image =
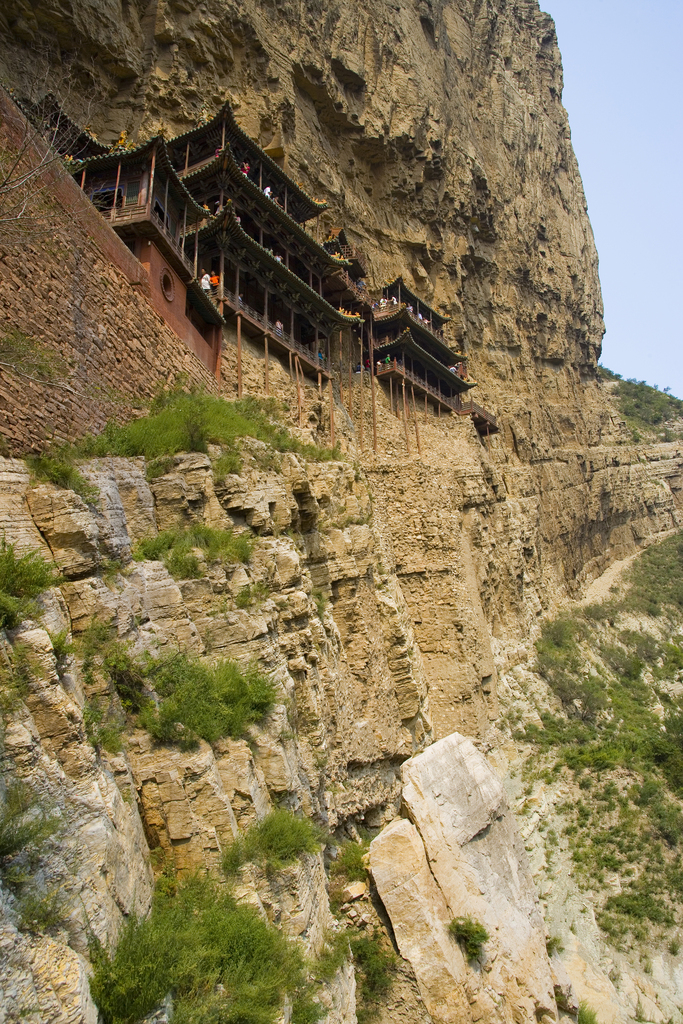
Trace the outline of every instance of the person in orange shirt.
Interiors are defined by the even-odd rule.
[[[210,275],[210,283],[214,293],[217,292],[220,280],[218,275],[215,272]]]

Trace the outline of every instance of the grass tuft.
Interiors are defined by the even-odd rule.
[[[133,1024],[161,1004],[169,991],[174,995],[174,1024],[202,1024],[209,1021],[224,1024],[274,1024],[287,995],[296,999],[307,995],[303,961],[298,948],[264,920],[253,908],[237,904],[229,893],[210,878],[193,877],[182,883],[158,886],[150,915],[146,920],[129,919],[112,955],[93,940],[90,952],[94,967],[90,987],[104,1024]]]
[[[469,916],[454,918],[449,926],[449,931],[464,948],[469,961],[480,956],[484,946],[490,937],[484,926]]]
[[[22,555],[16,555],[15,544],[8,544],[4,537],[0,541],[0,628],[14,628],[24,618],[35,613],[34,598],[57,582],[58,576],[56,568],[45,560],[38,552],[30,551]]]
[[[227,875],[234,875],[242,863],[252,861],[264,864],[269,870],[278,870],[293,862],[304,853],[317,853],[326,839],[324,832],[309,819],[298,817],[291,812],[283,809],[277,809],[272,811],[260,822],[253,826],[227,849],[222,863]]]
[[[156,560],[163,561],[170,574],[177,579],[197,579],[204,575],[197,552],[201,552],[206,561],[211,563],[221,559],[229,563],[247,563],[252,555],[255,541],[247,534],[236,534],[229,530],[221,530],[199,523],[185,529],[170,530],[162,531],[155,536],[141,540],[134,549],[132,557],[136,560]]]

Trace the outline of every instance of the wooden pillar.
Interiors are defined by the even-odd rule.
[[[262,189],[262,170],[263,166],[262,163],[262,159],[259,163],[259,188]]]
[[[187,172],[189,165],[190,142],[188,140],[186,147],[185,168],[185,172]]]
[[[415,398],[414,387],[411,383],[411,387],[413,410],[413,416],[415,424],[417,446],[418,448],[418,453],[422,456],[421,448],[419,430],[418,420],[416,412],[416,407]]]
[[[187,219],[187,202],[184,209],[183,228],[182,238],[183,244],[183,251],[184,249],[184,245],[186,233]]]
[[[328,392],[330,412],[330,435],[331,447],[335,448],[334,418],[334,411],[333,388],[332,378],[328,377]]]
[[[238,311],[236,319],[237,323],[237,370],[238,392],[238,398],[242,398],[242,363],[241,356],[242,352],[241,339],[241,316]]]
[[[194,258],[194,278],[197,279],[198,265],[198,238],[199,222],[197,219],[195,226],[195,235]]]
[[[390,377],[390,410],[393,415],[394,412],[393,388],[393,378]]]
[[[264,337],[265,359],[265,392],[267,398],[269,395],[269,358],[268,337],[268,333],[265,333]]]
[[[297,391],[298,413],[299,426],[301,429],[303,425],[302,418],[302,390],[299,378],[300,370],[300,363],[298,355],[295,355],[294,360],[297,382]],[[301,370],[301,375],[303,378],[303,373]]]
[[[363,348],[363,329],[361,324],[360,333],[360,381],[359,404],[359,435],[361,452],[364,447],[364,409],[363,405],[364,385],[364,371]]]
[[[353,407],[352,384],[352,374],[353,370],[352,365],[352,333],[349,329],[348,354],[348,380],[349,402],[349,415],[352,420],[353,418]]]
[[[118,189],[120,181],[121,166],[121,162],[119,159],[117,170],[117,174],[115,187],[113,203],[111,220],[114,221],[116,216],[116,205]]]
[[[294,374],[292,362],[292,352],[290,348],[289,353],[289,365],[290,377],[293,381],[294,378]]]
[[[219,258],[219,297],[222,303],[224,296],[224,253],[221,248]]]
[[[221,388],[221,377],[222,355],[222,325],[216,325],[214,331],[214,339],[216,347],[216,353],[215,376],[218,383],[218,390],[220,396]]]
[[[290,336],[293,341],[294,339],[294,310],[292,306],[290,309]]]
[[[288,211],[288,193],[287,186],[285,183],[284,200],[284,209],[287,214]]]
[[[340,403],[343,407],[343,386],[342,382],[343,368],[342,345],[342,332],[340,329],[339,334],[339,364],[340,386]]]
[[[222,136],[221,149],[223,150],[225,147],[225,140],[226,128],[225,115],[222,121]]]
[[[319,244],[319,226],[320,216],[318,213],[316,216],[316,240]]]
[[[84,187],[84,186],[86,178],[86,170],[84,167],[81,177],[81,182],[80,186],[83,191]]]
[[[318,371],[317,375],[318,383],[318,387],[319,397],[322,398],[322,375],[320,371]]]
[[[408,454],[410,454],[410,447],[408,431],[407,418],[406,398],[405,391],[405,380],[406,379],[402,378],[402,386],[403,408],[403,418],[405,435],[407,450]]]
[[[164,214],[163,223],[165,227],[170,223],[170,219],[168,213],[168,201],[169,183],[170,177],[167,171],[165,191],[164,206]]]
[[[377,454],[377,434],[376,411],[375,384],[374,338],[373,338],[372,321],[369,322],[369,352],[370,364],[371,386],[372,417],[373,431],[373,450]]]
[[[428,404],[427,395],[425,392],[424,401],[424,417],[425,425],[427,424],[428,408]]]

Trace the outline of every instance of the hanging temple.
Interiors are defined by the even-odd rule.
[[[265,383],[267,395],[269,354],[288,358],[291,373],[328,382],[333,445],[332,380],[338,374],[341,394],[344,371],[371,374],[374,445],[376,450],[375,386],[385,385],[393,413],[406,415],[406,390],[416,412],[416,398],[439,417],[444,410],[471,417],[482,437],[498,431],[495,417],[467,396],[476,383],[468,374],[465,354],[452,351],[442,332],[445,318],[407,287],[400,276],[374,296],[366,286],[367,260],[342,229],[320,242],[320,214],[328,207],[311,196],[239,127],[227,102],[209,122],[167,141],[161,134],[133,147],[123,137],[109,150],[58,111],[51,113],[66,128],[51,135],[85,194],[147,270],[154,306],[171,328],[220,380],[223,328],[232,318],[237,334],[237,394],[242,395],[242,337],[265,345]],[[344,367],[342,335],[347,337]]]

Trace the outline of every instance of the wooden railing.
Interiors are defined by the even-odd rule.
[[[495,430],[498,430],[496,417],[487,410],[471,400],[468,403],[461,405],[460,413],[465,414],[470,414],[475,415],[481,418]]]
[[[338,249],[342,257],[346,259],[353,260],[358,263],[364,275],[367,273],[367,259],[363,253],[355,247],[350,245],[343,245],[339,244]]]
[[[323,356],[322,358],[316,353],[296,339],[282,327],[278,327],[275,323],[268,319],[229,290],[223,289],[223,300],[227,302],[233,310],[247,316],[252,321],[276,340],[281,342],[288,348],[304,357],[311,364],[317,366],[322,370],[329,371],[328,360]],[[218,296],[211,295],[212,300],[216,302]]]
[[[414,311],[410,311],[405,304],[400,304],[405,306],[405,311],[415,323],[429,332],[443,344],[447,344],[441,331],[437,329],[428,321],[419,317]],[[379,307],[373,310],[373,319],[380,320],[387,315],[394,314],[400,308],[399,304],[395,305],[391,303],[383,307]]]
[[[406,367],[405,364],[395,358],[390,364],[382,364],[381,369],[377,371],[376,375],[380,377],[386,372],[397,372],[404,376],[418,385],[422,390],[426,391],[433,396],[444,405],[449,407],[459,413],[462,407],[459,396],[452,398],[445,395],[438,389]]]
[[[148,216],[146,204],[138,204],[109,210],[103,214],[112,224],[121,226],[126,223],[148,219],[164,237],[190,274],[194,277],[194,266],[185,253],[183,247],[183,243],[173,235],[162,218],[153,210]]]

